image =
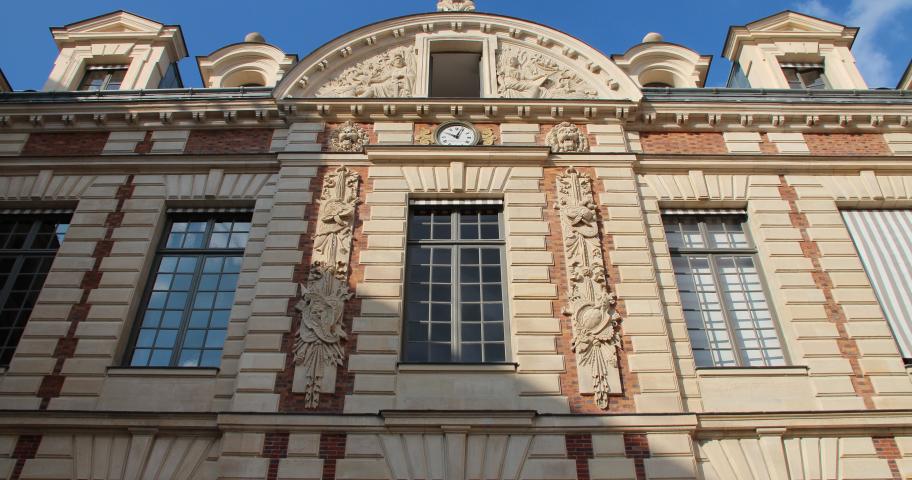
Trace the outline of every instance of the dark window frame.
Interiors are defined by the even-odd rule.
[[[190,324],[190,317],[193,311],[193,300],[201,282],[206,258],[217,257],[239,257],[243,261],[249,240],[243,248],[168,248],[167,243],[174,223],[189,221],[208,222],[203,238],[203,244],[207,246],[217,222],[228,221],[251,223],[252,212],[239,213],[233,212],[213,212],[211,213],[173,213],[168,215],[163,234],[156,249],[154,259],[148,275],[140,307],[136,315],[129,342],[129,347],[122,361],[123,368],[153,368],[157,369],[168,368],[180,369],[193,368],[220,368],[222,357],[224,353],[224,341],[222,344],[219,365],[215,367],[200,365],[190,367],[180,366],[179,360]],[[172,348],[171,357],[167,366],[148,365],[150,359],[146,360],[146,365],[132,365],[143,322],[155,289],[155,282],[162,260],[167,257],[196,257],[196,264],[192,276],[191,284],[187,291],[187,299],[181,314],[180,324],[177,330],[175,343]],[[231,310],[233,310],[237,292],[236,285]]]
[[[112,80],[122,71],[124,76],[117,81],[118,88],[112,90],[120,90],[129,66],[125,65],[115,65],[117,66],[101,67],[87,66],[84,71],[84,74],[77,87],[77,91],[109,91],[108,87],[112,84]],[[106,72],[101,85],[98,89],[92,89],[88,87],[92,84],[87,84],[94,72]]]
[[[14,219],[29,219],[32,223],[20,248],[7,248],[6,244],[0,245],[0,258],[14,257],[14,261],[4,283],[0,285],[0,311],[5,310],[11,294],[18,278],[23,274],[22,269],[27,259],[36,258],[53,261],[57,254],[71,222],[71,214],[50,213],[38,213],[34,214],[24,214],[8,215]],[[10,330],[18,330],[15,341],[11,342],[12,336],[0,336],[0,367],[8,366],[10,362],[2,360],[2,356],[6,356],[6,350],[11,350],[8,357],[11,361],[22,335],[31,316],[32,304],[26,321],[20,326]],[[34,248],[34,242],[39,233],[41,225],[49,222],[54,219],[55,231],[54,235],[57,239],[57,248]],[[39,296],[44,287],[45,279],[37,289]],[[50,272],[51,263],[43,274],[45,278]],[[67,226],[61,234],[60,228],[61,224]],[[30,291],[34,289],[35,285],[30,283]]]
[[[503,205],[457,204],[448,205],[411,205],[408,210],[407,225],[406,258],[403,281],[404,287],[400,361],[404,364],[426,365],[430,364],[451,365],[493,365],[512,364],[513,358],[512,352],[510,311],[507,270],[506,248],[505,213]],[[409,267],[413,265],[412,252],[414,246],[425,246],[450,249],[451,287],[451,339],[451,361],[411,360],[407,359],[408,329],[408,308],[411,295],[408,287],[409,281]],[[460,263],[462,249],[474,247],[485,248],[497,247],[499,253],[501,298],[503,321],[503,337],[504,357],[503,361],[484,361],[484,343],[482,342],[482,361],[464,361],[462,353],[462,339]],[[450,219],[451,239],[413,239],[411,230],[416,210],[453,210]],[[465,212],[483,210],[487,208],[497,208],[499,239],[459,239],[459,229],[461,217]],[[486,303],[482,300],[478,300],[481,305]],[[485,329],[483,320],[480,328]]]
[[[808,64],[805,66],[797,66],[793,64],[786,63],[786,65],[781,67],[782,72],[785,77],[790,89],[797,90],[826,90],[831,88],[826,74],[826,69],[824,63],[816,64]],[[820,86],[815,86],[818,82],[807,84],[801,75],[808,71],[819,71],[818,81]],[[794,76],[795,80],[790,79],[789,72],[791,71]]]
[[[697,226],[707,246],[703,248],[685,247],[672,247],[669,243],[669,251],[672,258],[677,257],[703,256],[707,258],[716,292],[719,297],[721,312],[735,362],[735,366],[726,366],[714,365],[696,365],[697,368],[777,368],[793,366],[776,310],[771,301],[772,297],[759,257],[757,245],[751,233],[747,216],[743,214],[689,214],[675,213],[662,215],[663,225],[668,223],[668,219],[689,218],[698,219]],[[723,283],[717,267],[716,257],[741,256],[750,257],[757,272],[761,288],[780,347],[783,358],[783,365],[772,365],[754,366],[746,364],[740,339],[736,331],[731,312],[722,295]],[[740,218],[739,224],[749,247],[739,248],[722,248],[709,246],[709,234],[706,217],[733,218]],[[676,289],[680,295],[681,290],[676,281]],[[683,312],[685,307],[682,300],[681,307]],[[693,350],[693,342],[690,338],[690,345]],[[714,351],[710,347],[709,352]]]

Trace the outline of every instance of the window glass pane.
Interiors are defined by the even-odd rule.
[[[0,218],[0,367],[9,364],[47,276],[59,245],[57,233],[59,225],[67,225],[70,217],[62,215],[13,215]],[[62,231],[66,232],[66,227],[62,227]]]
[[[249,216],[233,218],[195,219],[179,218],[172,221],[162,252],[169,252],[173,249],[199,249],[191,254],[161,253],[157,271],[151,282],[151,288],[139,328],[136,345],[130,365],[139,366],[214,367],[219,365],[243,258],[243,252],[250,226]]]
[[[715,259],[721,282],[722,297],[730,314],[733,329],[738,340],[742,355],[742,361],[745,366],[768,366],[781,364],[784,360],[784,355],[778,338],[778,334],[771,320],[771,316],[753,259],[749,256],[720,256]]]
[[[665,227],[666,237],[670,248],[674,249],[689,248],[705,248],[706,244],[699,227],[699,223],[694,217],[676,217],[666,217]]]
[[[505,294],[502,283],[502,245],[477,245],[479,241],[502,241],[499,208],[471,208],[449,209],[436,207],[431,209],[416,208],[411,211],[406,275],[405,340],[403,359],[412,362],[503,362],[506,358]]]

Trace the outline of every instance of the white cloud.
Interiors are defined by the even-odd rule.
[[[905,28],[902,24],[897,24],[896,19],[901,10],[912,9],[912,0],[852,0],[848,9],[839,14],[820,0],[805,0],[796,4],[795,9],[804,13],[851,26],[860,27],[860,32],[856,40],[853,50],[859,68],[869,86],[873,88],[895,85],[897,72],[896,61],[900,61],[904,67],[906,59],[896,59],[887,54],[881,43],[884,39],[884,30],[892,27]]]

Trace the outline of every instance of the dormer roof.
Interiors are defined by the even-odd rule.
[[[12,91],[12,88],[2,70],[0,70],[0,92],[8,92]]]
[[[781,12],[750,23],[743,26],[730,26],[723,50],[723,56],[730,59],[737,58],[741,46],[748,40],[752,41],[763,40],[775,41],[790,40],[794,41],[811,40],[828,40],[837,44],[844,44],[850,47],[854,42],[859,29],[789,10]]]
[[[897,90],[912,90],[912,62],[911,60],[897,86]]]
[[[174,58],[183,58],[189,55],[180,25],[166,25],[136,14],[122,10],[119,10],[59,27],[52,27],[51,32],[55,42],[60,49],[69,44],[82,41],[91,40],[95,41],[104,40],[118,41],[128,39],[133,41],[145,39],[152,43],[167,42],[173,50]]]

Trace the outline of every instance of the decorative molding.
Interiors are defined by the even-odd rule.
[[[562,122],[554,127],[547,136],[546,142],[553,152],[558,153],[573,153],[588,152],[590,148],[587,136],[577,125],[567,122]]]
[[[436,144],[434,137],[434,128],[427,128],[420,131],[415,137],[415,144],[420,145],[432,145]]]
[[[497,134],[493,128],[485,128],[479,130],[481,137],[481,144],[487,146],[491,146],[497,144]]]
[[[363,151],[364,146],[370,142],[369,135],[361,126],[356,124],[351,121],[347,121],[331,133],[330,143],[333,152],[359,152]]]
[[[439,0],[437,3],[437,12],[472,12],[476,11],[475,1],[471,0]]]
[[[596,98],[599,91],[566,66],[541,53],[526,49],[508,45],[504,45],[497,56],[497,82],[498,96],[505,98],[546,98],[575,99]]]
[[[580,393],[594,395],[599,408],[607,409],[609,405],[609,394],[620,392],[620,377],[618,367],[617,350],[621,344],[619,326],[621,319],[615,308],[617,300],[616,295],[608,291],[605,265],[601,247],[596,210],[592,190],[592,179],[571,167],[557,177],[558,202],[554,207],[559,211],[564,241],[567,275],[570,289],[569,304],[564,310],[564,314],[570,317],[572,328],[572,349],[576,354],[579,375]]]
[[[330,97],[357,98],[407,98],[413,95],[417,73],[417,58],[413,48],[403,46],[391,49],[346,69],[334,79],[329,81],[317,91],[316,96],[322,98]]]
[[[355,211],[358,201],[359,175],[345,167],[341,167],[324,179],[310,270],[306,285],[299,286],[300,299],[294,307],[302,315],[294,350],[295,371],[292,392],[305,394],[305,408],[317,408],[321,393],[334,393],[337,368],[344,363],[344,352],[342,343],[346,338],[343,323],[344,303],[354,295],[348,288],[348,279]]]

